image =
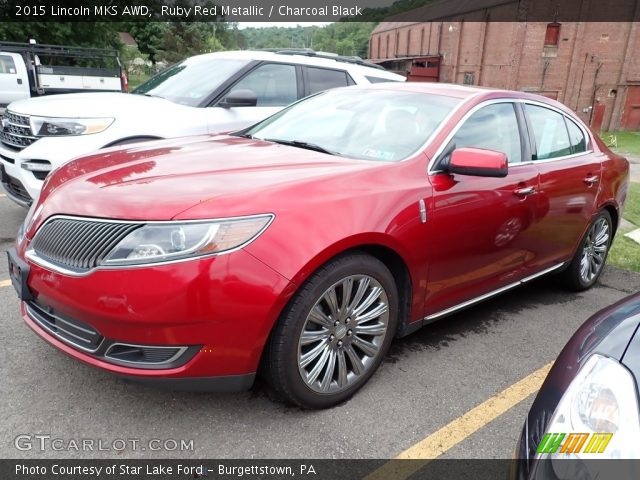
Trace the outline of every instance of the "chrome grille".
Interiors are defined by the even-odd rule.
[[[29,116],[17,114],[13,112],[7,110],[4,114],[4,118],[5,118],[10,122],[16,125],[21,125],[29,127],[30,121]]]
[[[32,135],[30,124],[30,120],[28,116],[20,115],[6,110],[3,116],[4,123],[5,125],[3,129],[0,129],[0,142],[13,149],[21,150],[35,142],[38,138]]]
[[[140,224],[118,223],[87,219],[55,218],[45,223],[38,231],[32,243],[32,248],[38,257],[56,265],[78,272],[87,271],[99,265],[104,257],[124,238],[135,229],[139,228]]]

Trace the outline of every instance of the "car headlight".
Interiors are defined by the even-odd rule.
[[[99,133],[107,129],[113,122],[114,118],[54,118],[31,116],[31,128],[34,135],[39,136],[71,136],[92,134]]]
[[[620,363],[610,358],[595,353],[584,364],[565,392],[548,425],[547,432],[538,447],[537,459],[550,460],[555,473],[559,479],[580,478],[606,478],[591,470],[601,468],[603,464],[599,462],[583,462],[574,460],[602,459],[640,458],[640,422],[635,381],[631,373]],[[573,462],[563,461],[572,458]]]
[[[117,244],[101,263],[106,266],[129,265],[136,265],[179,260],[220,253],[228,252],[246,245],[259,236],[268,226],[273,219],[273,215],[261,215],[234,219],[215,221],[191,222],[172,222],[153,224],[147,224],[133,231]]]

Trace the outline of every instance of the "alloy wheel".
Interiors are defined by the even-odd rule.
[[[381,353],[389,323],[389,298],[381,284],[373,277],[366,275],[351,275],[335,283],[322,294],[311,309],[305,321],[298,343],[298,369],[306,386],[315,392],[327,394],[339,393],[347,389],[370,370]]]
[[[580,274],[583,282],[588,283],[592,281],[600,272],[604,265],[608,248],[609,248],[610,226],[606,218],[601,217],[596,220],[590,228],[584,242],[582,252],[580,264]]]

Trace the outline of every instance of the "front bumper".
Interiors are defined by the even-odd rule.
[[[31,262],[27,283],[34,302],[22,302],[22,315],[25,322],[43,339],[68,355],[87,364],[124,377],[146,382],[151,381],[174,388],[194,390],[236,390],[251,386],[265,344],[272,327],[294,289],[289,281],[242,249],[230,254],[196,260],[143,268],[97,270],[84,277],[71,277],[47,270]],[[160,366],[137,365],[114,361],[104,355],[110,342],[157,347],[188,347],[187,351],[175,362]],[[86,330],[94,330],[106,340],[95,349],[82,349],[60,335],[56,335],[37,318],[33,306],[35,302],[46,311],[50,311]]]
[[[16,203],[28,209],[33,200],[21,181],[15,177],[14,166],[0,157],[0,182],[8,197]]]
[[[45,172],[38,173],[22,168],[23,163],[30,161],[45,161],[50,163],[52,170],[81,155],[86,155],[103,147],[115,138],[99,133],[97,134],[55,138],[51,137],[41,138],[21,150],[10,148],[0,141],[0,164],[5,170],[7,175],[19,183],[23,191],[17,196],[15,190],[4,188],[11,199],[24,206],[39,196],[44,180]],[[25,193],[29,200],[23,197]]]

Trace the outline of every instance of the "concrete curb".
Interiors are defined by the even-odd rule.
[[[625,236],[636,242],[636,243],[640,245],[640,228],[638,228],[634,230],[625,234]]]

